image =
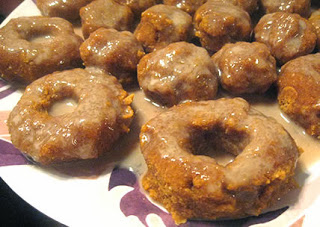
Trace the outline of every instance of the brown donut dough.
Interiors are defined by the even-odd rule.
[[[82,62],[80,57],[79,48],[83,40],[73,32],[72,24],[62,18],[36,17],[22,17],[10,20],[7,25],[0,29],[0,76],[6,80],[11,81],[18,81],[24,83],[29,83],[40,77],[52,72],[81,66]]]
[[[163,4],[168,5],[175,6],[180,9],[192,15],[193,15],[198,8],[208,0],[163,0]]]
[[[240,8],[230,3],[226,3],[218,1],[209,1],[202,5],[196,12],[194,16],[195,31],[195,35],[200,39],[201,45],[209,51],[215,52],[222,48],[223,45],[227,43],[241,41],[246,41],[250,39],[251,31],[252,31],[251,24],[251,20],[249,14]]]
[[[80,54],[83,61],[86,67],[97,67],[111,73],[119,79],[121,83],[129,83],[136,81],[136,77],[137,65],[139,61],[144,55],[144,51],[140,43],[136,39],[133,34],[127,31],[120,32],[114,29],[109,29],[101,28],[90,34],[90,36],[80,47]]]
[[[114,0],[117,2],[123,5],[127,5],[136,16],[140,17],[140,16],[142,12],[156,4],[159,0]]]
[[[212,62],[209,55],[205,49],[186,42],[177,42],[169,45],[161,50],[155,51],[143,57],[139,63],[138,68],[138,81],[140,86],[148,97],[161,104],[171,106],[187,100],[204,100],[213,99],[217,93],[218,87],[217,71]]]
[[[252,109],[245,100],[238,98],[234,99],[220,99],[213,101],[189,102],[174,107],[152,119],[142,127],[140,137],[140,147],[147,164],[148,170],[142,181],[142,185],[152,198],[161,203],[172,215],[177,224],[182,223],[189,219],[199,219],[236,218],[253,215],[258,215],[280,197],[290,190],[293,186],[293,177],[299,151],[294,141],[284,128],[272,118],[267,117]],[[236,155],[235,159],[225,166],[218,164],[216,160],[208,155],[216,151],[229,152]]]
[[[320,53],[312,54],[300,57],[287,63],[282,67],[278,83],[279,91],[278,100],[281,110],[287,114],[292,119],[306,129],[307,133],[320,139]]]
[[[130,106],[132,99],[123,89],[115,77],[99,72],[91,73],[83,69],[76,69],[60,72],[56,72],[43,77],[35,81],[27,87],[23,95],[18,103],[9,115],[8,126],[12,142],[14,146],[37,162],[44,164],[79,159],[86,159],[95,158],[104,152],[107,152],[122,133],[129,131],[129,126],[133,117],[133,111]],[[51,116],[48,112],[51,107],[55,102],[67,98],[73,98],[79,103],[73,112],[57,116]]]
[[[165,47],[169,44],[174,42],[185,41],[189,40],[192,29],[192,17],[185,12],[173,6],[159,4],[152,7],[143,12],[142,15],[141,20],[136,29],[134,34],[138,41],[141,42],[146,51],[147,52],[151,52]]]
[[[314,26],[317,36],[317,47],[319,51],[320,49],[320,9],[316,10],[318,11],[314,11],[309,19],[310,23]]]
[[[265,44],[255,42],[251,43],[243,42],[238,42],[234,44],[227,44],[215,54],[211,57],[219,71],[220,79],[220,83],[224,89],[236,95],[254,93],[263,93],[277,80],[276,61]]]
[[[134,21],[134,17],[132,12],[128,6],[120,4],[112,0],[96,0],[80,9],[80,15],[82,23],[82,31],[85,38],[89,38],[89,34],[102,27],[105,28],[113,28],[117,30],[122,31],[126,30],[130,31]]]
[[[317,39],[314,27],[313,27],[309,21],[299,16],[301,15],[282,12],[275,12],[277,13],[267,14],[262,17],[256,26],[254,30],[255,34],[255,39],[259,42],[265,43],[270,49],[273,56],[278,60],[281,65],[297,57],[308,54],[312,52],[316,44],[316,39]]]
[[[299,14],[303,17],[308,17],[310,13],[311,0],[260,0],[261,9],[266,13],[282,12],[295,13]]]
[[[64,18],[68,20],[75,20],[79,18],[79,12],[80,8],[88,4],[94,0],[37,0],[36,2],[37,6],[41,12],[43,16],[55,17],[59,17]]]

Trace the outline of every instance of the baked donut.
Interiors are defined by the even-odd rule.
[[[234,44],[227,44],[215,54],[211,57],[219,71],[219,75],[220,83],[224,89],[236,95],[254,93],[263,93],[268,90],[271,85],[277,80],[276,61],[269,49],[265,44],[256,42],[251,43],[245,42],[238,42]]]
[[[295,13],[299,14],[303,17],[308,17],[310,13],[311,0],[260,0],[261,9],[266,13],[282,12]]]
[[[320,9],[317,10],[312,13],[310,18],[309,19],[310,23],[314,26],[317,36],[317,47],[320,51]]]
[[[83,61],[86,67],[97,67],[111,73],[119,79],[121,83],[125,83],[127,84],[136,81],[136,77],[137,65],[139,61],[144,55],[144,51],[142,46],[136,39],[133,34],[127,31],[120,32],[114,29],[109,29],[101,28],[90,34],[89,38],[80,46],[80,54]]]
[[[175,6],[180,9],[192,15],[193,15],[198,8],[208,0],[163,0],[163,4],[168,5]]]
[[[252,31],[251,24],[251,20],[249,14],[245,11],[239,7],[227,2],[219,1],[209,1],[200,7],[199,7],[194,16],[195,36],[199,38],[202,46],[211,52],[215,52],[222,48],[223,45],[227,43],[241,41],[246,41],[250,39],[251,31]]]
[[[299,150],[292,138],[283,127],[272,118],[267,117],[251,108],[247,102],[241,98],[229,99],[222,98],[217,100],[184,103],[174,107],[152,119],[142,127],[140,137],[140,146],[148,168],[146,175],[142,178],[142,184],[145,190],[150,193],[151,198],[162,204],[172,215],[177,224],[183,223],[188,219],[199,219],[236,218],[252,215],[258,215],[280,197],[294,187],[293,176],[299,154]],[[224,166],[208,155],[216,151],[230,152],[236,156],[233,161]]]
[[[32,17],[22,17],[10,20],[7,25],[0,29],[0,76],[6,80],[11,81],[18,81],[24,83],[29,83],[40,77],[52,72],[81,66],[82,62],[80,56],[79,49],[82,39],[74,33],[72,24],[61,18],[52,18],[37,16]]]
[[[136,16],[136,17],[140,17],[141,13],[156,4],[160,0],[114,0],[117,2],[123,5],[127,5]]]
[[[284,12],[277,12],[275,13],[267,14],[262,17],[259,21],[254,30],[255,36],[256,41],[264,43],[269,47],[273,56],[277,59],[280,64],[283,64],[297,57],[311,53],[315,47],[317,38],[314,27],[312,25],[309,21],[297,14],[293,14]]]
[[[160,4],[152,7],[148,9],[142,13],[141,20],[136,29],[134,34],[138,41],[141,42],[146,51],[147,52],[151,52],[165,47],[169,44],[174,42],[185,41],[189,40],[191,36],[192,28],[192,17],[187,13],[173,6]]]
[[[43,164],[47,164],[78,159],[88,159],[95,158],[104,152],[108,151],[121,134],[129,131],[129,126],[133,117],[133,111],[130,106],[132,100],[132,96],[128,96],[127,92],[123,90],[116,78],[102,72],[90,72],[84,69],[73,69],[47,75],[35,81],[27,87],[19,102],[14,108],[10,114],[7,122],[13,145],[37,162]],[[57,116],[51,115],[49,111],[52,105],[56,102],[68,98],[72,98],[77,102],[77,106],[71,113],[67,113]]]
[[[36,4],[40,11],[41,11],[42,15],[52,17],[60,17],[64,18],[68,20],[75,20],[79,18],[79,12],[80,8],[88,4],[94,0],[41,0],[36,0]]]
[[[218,73],[211,60],[209,55],[205,49],[186,42],[176,42],[178,43],[173,43],[162,49],[148,54],[141,59],[138,65],[138,81],[145,94],[153,100],[163,105],[171,106],[187,100],[206,100],[215,98],[218,88],[218,81],[217,77]]]
[[[289,62],[282,66],[278,84],[279,93],[278,94],[278,100],[281,110],[287,114],[292,119],[306,129],[307,133],[320,139],[320,53],[316,53],[300,57]]]
[[[82,31],[85,38],[89,38],[89,34],[102,27],[105,28],[113,28],[117,30],[122,31],[126,30],[130,31],[134,20],[134,16],[132,12],[128,6],[120,4],[112,0],[96,0],[80,9],[80,14],[82,25]]]

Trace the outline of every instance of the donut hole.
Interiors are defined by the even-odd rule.
[[[30,31],[30,32],[26,34],[24,38],[28,41],[32,43],[44,43],[51,42],[53,37],[52,32],[44,30],[45,31],[39,30],[33,30],[35,31]]]
[[[64,97],[64,98],[53,101],[50,106],[48,110],[48,114],[54,117],[59,116],[66,114],[71,113],[75,110],[78,105],[78,101],[76,98],[72,97]]]
[[[220,165],[225,166],[233,161],[242,151],[249,143],[249,138],[247,134],[243,132],[226,130],[219,126],[217,126],[209,130],[196,129],[192,134],[191,145],[192,146],[191,150],[194,155],[202,155],[210,157],[214,159]]]

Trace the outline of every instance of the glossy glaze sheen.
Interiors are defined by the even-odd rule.
[[[295,13],[299,14],[304,17],[308,17],[310,13],[311,0],[261,0],[261,8],[267,13],[282,12]]]
[[[9,81],[16,80],[26,83],[29,83],[38,78],[52,72],[81,66],[79,47],[83,40],[73,32],[72,24],[61,18],[52,18],[40,17],[22,17],[10,20],[7,25],[0,29],[0,76]]]
[[[147,173],[143,179],[143,186],[149,192],[151,197],[163,204],[170,212],[177,223],[185,222],[187,218],[202,218],[206,219],[225,218],[237,218],[242,216],[258,214],[292,187],[292,178],[299,154],[299,150],[291,137],[282,126],[273,119],[269,118],[250,108],[249,104],[243,99],[237,98],[235,99],[221,99],[213,101],[206,101],[195,103],[185,103],[172,108],[147,122],[141,129],[140,140],[141,149],[148,167]],[[224,166],[217,164],[215,160],[204,154],[202,148],[207,145],[217,149],[232,153],[237,156],[234,161]]]
[[[72,70],[54,73],[37,80],[27,87],[22,97],[10,114],[8,121],[8,125],[11,136],[12,143],[19,149],[26,154],[32,157],[36,161],[45,164],[76,159],[84,159],[95,158],[100,154],[107,151],[121,134],[129,131],[129,126],[133,116],[133,112],[130,106],[133,97],[128,95],[114,77],[98,71],[94,72],[89,72],[81,68]],[[78,105],[73,112],[57,116],[51,116],[48,112],[50,108],[55,102],[66,98],[71,98],[77,101]]]

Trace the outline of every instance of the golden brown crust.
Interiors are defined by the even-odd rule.
[[[312,54],[297,58],[297,59],[290,61],[282,67],[278,83],[279,92],[278,96],[278,100],[281,110],[285,112],[287,115],[306,129],[307,133],[320,139],[320,73],[320,53],[316,54]]]
[[[82,69],[75,69],[66,71],[53,73],[38,79],[28,86],[20,100],[9,115],[8,126],[12,142],[19,150],[31,157],[37,162],[44,164],[79,159],[84,159],[95,158],[104,152],[108,151],[121,134],[129,131],[129,126],[133,117],[133,112],[130,106],[132,99],[122,88],[116,78],[107,74],[100,72],[92,72]],[[48,114],[49,109],[55,102],[67,98],[73,98],[79,103],[73,112],[55,116]]]
[[[316,10],[318,11],[315,11],[312,13],[310,18],[309,19],[310,23],[314,26],[317,36],[317,47],[319,51],[320,49],[320,9]]]
[[[72,24],[61,18],[54,18],[35,16],[33,17],[22,17],[10,20],[7,25],[0,29],[0,76],[9,81],[18,81],[24,83],[30,83],[40,77],[52,72],[81,66],[82,62],[80,56],[79,49],[82,39],[74,33]]]
[[[310,15],[310,11],[311,1],[309,0],[260,0],[261,9],[267,14],[269,13],[280,12],[296,13],[302,16],[303,17],[307,17]]]
[[[265,116],[250,108],[249,104],[243,99],[237,98],[235,99],[221,99],[213,101],[192,102],[178,105],[152,119],[142,127],[140,137],[140,146],[148,167],[148,171],[142,181],[144,188],[149,192],[151,197],[162,204],[172,215],[177,224],[182,223],[191,218],[202,219],[235,218],[260,214],[262,210],[270,206],[275,200],[294,187],[292,179],[299,154],[299,150],[294,141],[284,128],[273,119]],[[215,159],[205,156],[204,144],[215,150],[219,150],[237,155],[234,161],[224,166],[217,163]]]
[[[141,20],[136,29],[134,34],[137,39],[143,46],[147,52],[151,52],[165,47],[169,44],[175,42],[183,41],[187,41],[191,38],[192,24],[192,17],[185,12],[173,6],[159,4],[152,7],[148,9],[142,13]]]

